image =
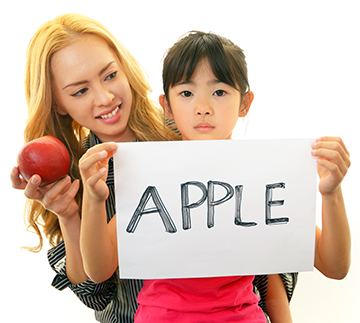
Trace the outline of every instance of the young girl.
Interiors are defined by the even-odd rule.
[[[58,273],[53,282],[54,286],[61,290],[69,286],[85,304],[97,310],[96,315],[97,319],[103,322],[132,322],[137,305],[136,298],[143,281],[128,280],[119,285],[116,280],[109,280],[102,284],[98,285],[89,280],[84,270],[79,246],[82,191],[78,163],[84,151],[102,141],[115,140],[119,141],[174,140],[180,138],[163,125],[164,114],[148,97],[150,88],[140,66],[122,44],[101,24],[87,17],[74,14],[66,14],[58,17],[40,27],[31,40],[28,49],[26,67],[26,96],[28,107],[28,118],[24,135],[26,142],[45,135],[51,135],[60,139],[66,146],[71,156],[71,167],[69,175],[55,184],[44,188],[39,187],[42,178],[35,174],[27,184],[21,177],[16,166],[11,173],[12,186],[23,190],[29,199],[27,209],[29,227],[39,235],[40,243],[33,251],[41,251],[43,241],[39,226],[43,227],[44,234],[54,248],[48,253],[51,266]],[[108,181],[111,199],[106,202],[109,220],[114,214],[113,192],[114,188],[113,181]]]
[[[160,102],[169,118],[174,120],[184,140],[231,139],[232,133],[238,119],[247,115],[254,97],[249,88],[245,58],[241,49],[225,38],[216,35],[195,32],[182,39],[170,49],[164,61],[163,79],[165,95],[160,97]],[[194,279],[170,279],[146,280],[138,297],[139,307],[136,317],[136,322],[266,322],[265,316],[258,306],[258,299],[252,290],[253,276]],[[323,198],[323,230],[316,229],[315,267],[328,277],[340,279],[346,276],[350,263],[350,233],[340,186],[350,164],[348,151],[340,138],[324,137],[314,142],[312,154],[317,157],[320,180],[319,188]],[[117,147],[113,142],[92,148],[81,158],[80,165],[81,175],[84,181],[84,206],[80,242],[86,273],[97,282],[110,277],[118,265],[115,216],[107,227],[105,219],[104,202],[108,194],[106,185],[107,161]],[[287,311],[279,320],[292,320]]]

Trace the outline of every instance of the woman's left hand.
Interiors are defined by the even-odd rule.
[[[90,194],[93,199],[99,201],[104,201],[107,199],[109,192],[107,187],[106,182],[108,171],[108,164],[109,160],[113,155],[117,148],[117,145],[114,143],[103,143],[94,146],[91,148],[83,155],[79,161],[79,167],[81,176],[83,181],[84,191]]]
[[[350,155],[341,138],[337,137],[320,137],[312,146],[313,150],[311,154],[317,158],[318,168],[318,172],[320,179],[319,188],[321,195],[330,195],[336,192],[340,187],[341,183],[345,176],[351,164],[350,159]]]

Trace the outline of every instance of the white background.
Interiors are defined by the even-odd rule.
[[[53,3],[43,0],[21,1],[4,2],[0,7],[1,40],[0,81],[0,91],[2,116],[0,129],[4,147],[2,151],[1,186],[2,223],[1,228],[1,288],[3,297],[0,305],[1,315],[12,314],[8,322],[22,322],[32,320],[39,322],[94,322],[93,313],[78,301],[70,290],[59,292],[50,286],[53,274],[47,263],[45,251],[35,255],[19,249],[23,245],[32,245],[36,243],[36,236],[26,232],[22,220],[24,199],[22,193],[11,189],[9,178],[10,169],[16,164],[16,155],[23,142],[22,135],[26,117],[26,105],[23,92],[25,53],[30,38],[42,23],[66,12],[79,12],[95,18],[109,28],[128,48],[149,73],[155,100],[161,92],[161,59],[166,50],[183,34],[190,30],[212,31],[230,38],[244,49],[247,56],[251,88],[256,95],[247,123],[246,138],[275,138],[316,137],[324,135],[337,135],[343,138],[351,154],[352,165],[343,185],[353,241],[351,270],[344,281],[333,281],[324,277],[316,271],[300,274],[299,281],[291,306],[294,322],[359,322],[359,313],[358,299],[360,262],[359,213],[358,209],[359,189],[359,85],[360,63],[359,36],[360,26],[358,1],[352,1],[219,1],[92,1],[73,1],[64,0]],[[241,124],[235,138],[242,137],[245,132]]]

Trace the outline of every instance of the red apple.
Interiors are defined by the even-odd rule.
[[[62,142],[56,138],[51,136],[44,136],[31,141],[24,145],[19,152],[17,157],[18,169],[23,178],[27,181],[34,175],[36,174],[41,177],[42,181],[40,187],[56,181],[68,174],[70,167],[70,158],[68,150]]]

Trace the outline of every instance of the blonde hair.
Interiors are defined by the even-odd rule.
[[[28,118],[24,133],[25,142],[47,135],[51,135],[61,140],[68,148],[71,158],[70,176],[72,180],[80,178],[78,163],[82,153],[81,143],[90,131],[74,121],[69,115],[63,116],[56,112],[57,102],[51,88],[51,61],[53,54],[67,46],[83,35],[93,35],[106,42],[110,48],[114,51],[123,67],[132,91],[132,105],[128,125],[138,140],[145,141],[178,140],[178,136],[165,126],[163,113],[149,97],[150,87],[141,67],[125,47],[100,23],[88,17],[77,14],[65,14],[45,23],[39,28],[30,41],[27,52],[25,83],[25,91],[28,108]],[[27,228],[35,231],[39,238],[39,245],[28,249],[35,252],[41,251],[43,244],[43,239],[39,226],[43,226],[43,232],[52,247],[58,244],[62,238],[61,232],[57,216],[43,207],[40,203],[28,199],[26,208],[27,222]],[[75,198],[81,212],[82,185]]]

